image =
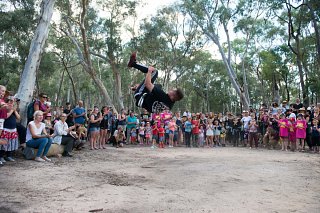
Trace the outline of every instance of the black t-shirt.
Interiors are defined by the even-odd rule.
[[[301,103],[297,104],[294,104],[293,107],[294,109],[299,110],[301,108],[303,108],[303,104]]]
[[[173,107],[174,103],[169,97],[167,93],[166,93],[158,87],[156,86],[154,86],[153,90],[144,97],[144,99],[142,107],[146,109],[149,112],[155,113],[157,112],[161,112],[167,109],[171,109]]]
[[[68,116],[67,115],[66,123],[69,125],[67,126],[72,126],[73,125],[73,117],[72,113]],[[72,111],[68,109],[64,109],[63,113],[68,114]],[[70,125],[71,123],[72,125]]]
[[[103,118],[100,123],[100,127],[104,129],[107,129],[108,127],[109,121],[108,123],[108,118],[109,118],[108,114],[106,115],[104,115]]]
[[[16,127],[16,117],[14,113],[12,113],[8,118],[4,120],[4,128],[11,129],[15,129]]]

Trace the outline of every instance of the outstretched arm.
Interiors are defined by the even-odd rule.
[[[151,76],[152,72],[156,69],[153,67],[151,65],[148,69],[148,71],[145,78],[145,86],[148,90],[150,92],[153,90],[154,86],[152,82],[151,81]]]

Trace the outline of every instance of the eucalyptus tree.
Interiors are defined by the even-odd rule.
[[[16,91],[18,88],[20,79],[21,71],[27,58],[30,45],[32,39],[33,33],[36,27],[37,15],[35,11],[35,4],[34,0],[23,0],[25,1],[17,0],[5,0],[0,3],[0,50],[1,55],[0,56],[0,68],[1,84],[6,85],[10,91],[11,90]]]
[[[202,33],[212,41],[218,48],[220,54],[225,66],[230,80],[236,92],[242,101],[244,108],[248,109],[250,101],[244,93],[243,87],[239,83],[236,75],[231,63],[231,55],[230,34],[228,26],[231,20],[237,13],[241,11],[239,9],[242,5],[244,1],[240,0],[238,4],[234,4],[229,1],[221,0],[220,1],[208,0],[195,1],[191,0],[183,0],[182,6],[186,12],[197,25],[201,29]],[[227,53],[224,51],[221,40],[222,37],[225,37],[227,41]],[[223,30],[222,34],[219,28],[219,25],[221,25]]]
[[[283,0],[279,1],[270,1],[270,6],[273,10],[280,23],[287,26],[287,44],[293,54],[292,58],[294,58],[298,73],[302,95],[303,102],[307,107],[309,104],[309,77],[311,73],[309,73],[309,64],[305,62],[310,61],[310,59],[305,58],[312,55],[308,53],[313,51],[317,53],[316,59],[317,57],[319,60],[319,31],[318,27],[319,17],[319,4],[315,1],[299,0],[295,1],[289,0]],[[313,45],[306,46],[309,35],[313,36]],[[310,31],[312,25],[313,27],[313,32]]]
[[[125,55],[125,60],[123,60],[124,53],[123,52],[123,37],[124,27],[127,19],[132,19],[136,16],[135,9],[138,2],[126,0],[110,0],[108,1],[101,1],[100,5],[103,9],[103,16],[99,18],[98,23],[95,28],[95,33],[99,38],[99,42],[92,42],[92,49],[91,54],[101,58],[110,66],[110,70],[112,71],[115,83],[114,88],[116,98],[120,108],[123,109],[124,107],[124,98],[122,90],[122,85],[121,70],[125,70],[126,66],[124,67],[122,62],[125,61],[125,63],[128,56],[129,55]],[[91,29],[90,32],[94,32]]]
[[[170,84],[173,79],[177,80],[185,71],[182,69],[184,61],[193,56],[194,51],[203,47],[204,42],[197,26],[187,18],[185,12],[184,14],[176,4],[168,7],[163,8],[156,13],[150,20],[146,19],[143,22],[140,27],[140,35],[134,39],[137,49],[140,54],[140,58],[146,61],[147,64],[156,65],[156,68],[163,71],[163,84],[165,89],[167,90]]]
[[[52,17],[55,0],[43,0],[41,4],[41,8],[38,25],[35,31],[30,47],[28,57],[25,64],[22,74],[17,95],[21,102],[21,114],[23,119],[23,123],[26,123],[27,118],[26,113],[26,107],[27,103],[31,101],[33,96],[35,84],[36,76],[36,72],[40,65],[41,57],[49,31],[50,23]]]
[[[71,4],[67,1],[68,10],[67,14],[63,14],[63,24],[64,24],[61,28],[64,32],[66,36],[68,36],[74,45],[77,53],[78,59],[83,68],[90,76],[99,90],[103,97],[103,103],[109,105],[114,106],[111,98],[108,91],[105,86],[103,81],[99,77],[97,74],[90,51],[90,45],[88,33],[87,29],[88,27],[88,12],[91,1],[89,0],[82,0],[79,5],[81,9],[79,14],[75,14],[75,13],[71,8]]]

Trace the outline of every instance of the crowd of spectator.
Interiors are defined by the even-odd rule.
[[[82,100],[73,108],[69,102],[64,106],[52,107],[47,95],[41,92],[38,98],[28,105],[28,124],[25,129],[19,122],[20,118],[19,111],[19,100],[7,92],[5,86],[0,86],[0,166],[7,161],[15,161],[12,154],[25,142],[25,150],[32,149],[37,149],[34,160],[39,162],[52,161],[46,156],[52,144],[64,145],[64,150],[61,156],[72,157],[74,149],[80,150],[87,147],[91,150],[106,149],[108,143],[116,148],[131,145],[148,146],[153,149],[171,148],[179,146],[209,148],[232,146],[236,147],[241,146],[251,148],[249,149],[263,147],[271,149],[280,149],[284,151],[305,151],[307,147],[310,152],[319,153],[320,139],[320,125],[319,104],[305,108],[298,98],[295,103],[290,105],[284,100],[280,107],[276,102],[269,107],[262,105],[256,110],[251,107],[240,114],[234,114],[230,112],[222,113],[204,112],[171,112],[167,110],[160,113],[149,114],[145,109],[140,115],[135,112],[122,110],[118,113],[108,106],[99,107],[95,106],[91,109],[85,109]]]

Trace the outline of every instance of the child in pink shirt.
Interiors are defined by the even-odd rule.
[[[290,118],[288,121],[288,129],[289,131],[288,136],[288,140],[291,150],[295,150],[294,149],[296,142],[296,138],[295,123],[295,118]]]
[[[281,113],[280,118],[278,121],[279,131],[280,140],[282,145],[282,151],[287,151],[288,143],[288,138],[289,132],[288,125],[289,127],[288,121],[285,117],[283,113],[282,115]]]
[[[303,149],[306,136],[306,131],[307,125],[306,121],[303,116],[302,114],[299,114],[297,119],[295,127],[296,127],[296,147],[297,151],[298,149],[302,150]],[[301,147],[299,147],[300,142],[301,140]]]

